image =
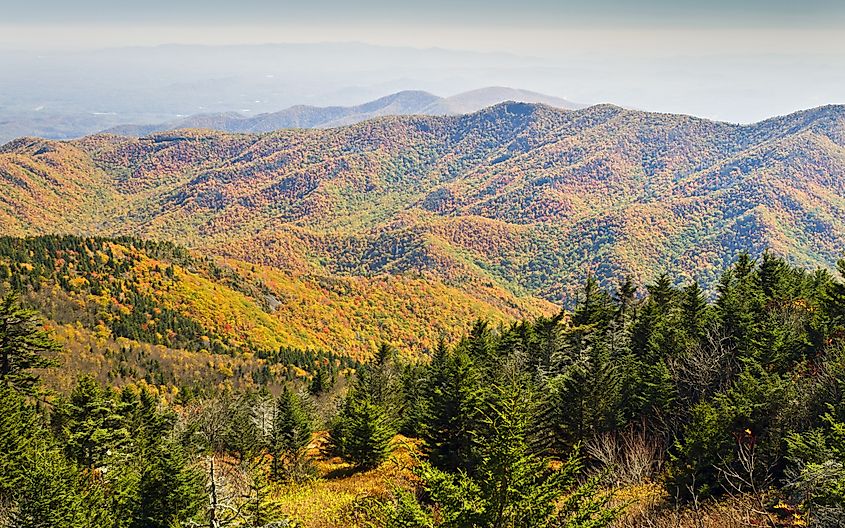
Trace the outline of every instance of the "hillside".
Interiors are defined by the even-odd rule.
[[[170,240],[201,251],[297,273],[362,280],[423,275],[476,296],[490,290],[518,296],[530,294],[557,303],[571,300],[572,286],[590,270],[611,286],[625,273],[641,284],[665,268],[709,286],[743,248],[757,255],[768,247],[804,267],[831,266],[845,245],[845,107],[822,107],[742,127],[685,116],[647,113],[603,105],[567,112],[540,105],[505,103],[468,115],[451,117],[393,116],[328,130],[285,130],[259,135],[183,130],[135,138],[100,135],[69,142],[23,139],[0,148],[0,220],[4,232],[17,236],[61,232]]]
[[[323,107],[304,105],[296,105],[278,112],[264,113],[250,117],[234,112],[191,115],[174,121],[148,125],[122,125],[106,129],[104,133],[137,137],[165,131],[192,128],[210,129],[235,133],[256,133],[269,132],[285,128],[329,128],[358,123],[375,117],[398,115],[428,115],[433,116],[469,114],[490,106],[508,101],[517,101],[529,103],[541,103],[563,109],[576,109],[584,106],[563,99],[526,90],[503,87],[487,87],[447,97],[440,97],[424,91],[402,91],[360,105]]]
[[[279,270],[232,260],[206,258],[169,243],[147,242],[128,238],[110,239],[48,236],[33,238],[0,237],[0,294],[11,289],[21,292],[26,303],[42,313],[65,344],[69,369],[107,376],[162,376],[160,383],[227,381],[240,384],[252,382],[255,375],[272,376],[271,383],[316,370],[317,361],[367,357],[383,342],[392,342],[411,354],[433,347],[439,338],[454,338],[464,333],[473,315],[501,323],[529,314],[553,313],[555,307],[537,300],[516,298],[493,288],[471,294],[432,278],[412,277],[378,278],[293,275]],[[135,373],[121,371],[121,357],[133,349],[156,361],[156,368],[137,371],[147,361],[123,358]],[[291,354],[299,359],[288,366]],[[281,367],[297,367],[289,372]]]

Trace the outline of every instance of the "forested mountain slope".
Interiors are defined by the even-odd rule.
[[[0,224],[6,234],[29,235],[50,232],[135,236],[173,241],[206,252],[296,272],[349,277],[426,276],[467,291],[504,288],[518,295],[529,293],[556,302],[566,301],[573,285],[591,269],[601,281],[615,281],[625,273],[641,284],[667,268],[711,288],[717,275],[744,249],[758,255],[766,246],[805,267],[832,266],[845,245],[845,106],[827,106],[744,126],[675,115],[648,113],[603,105],[567,112],[536,104],[505,103],[468,115],[452,117],[387,117],[329,130],[283,130],[258,136],[186,129],[132,139],[101,134],[68,143],[25,138],[0,147]]]
[[[0,237],[0,294],[16,291],[27,306],[37,309],[49,322],[50,328],[65,346],[64,370],[52,384],[60,386],[82,371],[117,384],[143,379],[172,388],[190,383],[207,386],[221,383],[247,387],[258,383],[276,385],[293,377],[311,375],[324,366],[336,371],[370,355],[380,342],[394,342],[411,356],[433,347],[441,338],[452,339],[465,333],[475,316],[503,323],[527,314],[554,313],[553,305],[534,299],[517,299],[500,289],[469,293],[432,278],[397,277],[393,279],[296,274],[234,260],[202,257],[175,245],[126,238],[114,239],[48,236],[32,238]]]

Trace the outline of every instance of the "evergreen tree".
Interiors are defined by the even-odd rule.
[[[309,385],[308,390],[311,395],[316,396],[322,395],[330,390],[332,383],[331,376],[327,369],[323,367],[319,367],[316,371]]]
[[[277,401],[273,418],[271,437],[271,453],[273,457],[272,470],[273,477],[277,479],[297,478],[303,476],[307,469],[307,450],[312,438],[313,428],[312,421],[307,412],[300,397],[286,385]]]
[[[482,457],[475,476],[469,476],[462,472],[447,472],[436,468],[427,462],[422,462],[417,470],[427,495],[436,506],[444,527],[484,526],[498,528],[580,526],[602,527],[611,524],[618,512],[606,506],[610,496],[597,493],[597,479],[579,487],[576,479],[580,466],[577,459],[572,459],[560,468],[554,468],[548,459],[537,453],[531,437],[537,407],[527,379],[515,372],[506,372],[492,389],[493,393],[485,409],[480,441]],[[561,504],[561,498],[568,495]]]
[[[360,468],[372,468],[384,461],[392,450],[392,440],[398,430],[404,403],[401,374],[395,349],[383,343],[377,350],[373,360],[359,368],[356,373],[356,377],[344,400],[339,412],[330,424],[327,450]]]
[[[75,526],[74,521],[77,517],[80,498],[78,488],[79,478],[72,465],[68,464],[44,427],[35,409],[26,402],[23,397],[10,387],[0,385],[0,478],[0,504],[9,508],[8,526],[27,528],[70,528]]]
[[[376,467],[385,460],[392,450],[392,440],[396,432],[392,422],[384,409],[372,401],[369,396],[352,389],[348,395],[338,415],[332,423],[329,432],[329,451],[360,468],[367,469]]]
[[[141,461],[143,465],[138,485],[138,504],[133,512],[131,528],[169,528],[179,523],[183,523],[194,518],[200,510],[205,500],[204,477],[199,470],[191,467],[183,447],[177,441],[165,440],[158,447],[151,457]]]
[[[604,432],[616,430],[622,418],[622,410],[620,377],[616,369],[605,356],[599,355],[592,357],[583,352],[558,374],[548,380],[543,405],[543,418],[538,427],[545,432],[549,448],[559,454],[567,453],[577,446]]]
[[[692,282],[682,289],[681,311],[681,324],[687,339],[690,344],[696,344],[701,342],[705,336],[705,331],[709,322],[709,310],[704,292],[697,282]]]
[[[472,472],[476,455],[474,450],[476,433],[483,400],[483,387],[481,381],[481,374],[467,351],[462,347],[450,352],[443,346],[438,349],[429,368],[428,378],[424,388],[425,394],[421,429],[425,452],[434,466],[440,469],[451,471],[461,469]]]
[[[0,383],[12,387],[21,392],[32,394],[39,379],[32,370],[56,365],[56,361],[48,356],[57,352],[60,348],[43,329],[35,311],[21,309],[15,294],[7,294],[0,302]]]
[[[83,467],[94,468],[105,463],[108,457],[118,449],[125,446],[129,438],[129,433],[113,399],[89,376],[83,376],[78,381],[68,400],[60,403],[57,407],[52,418],[57,435],[64,441],[67,456]]]

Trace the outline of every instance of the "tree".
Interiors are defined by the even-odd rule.
[[[538,407],[528,381],[519,373],[507,372],[492,388],[493,394],[483,412],[485,417],[480,434],[481,461],[474,477],[461,471],[451,472],[440,470],[423,460],[416,471],[428,497],[437,507],[442,526],[459,528],[473,526],[499,528],[528,526],[540,528],[588,526],[597,528],[609,525],[619,512],[608,506],[610,495],[598,491],[598,479],[592,479],[580,487],[576,481],[581,467],[578,457],[574,456],[560,467],[553,466],[550,461],[539,453],[531,438]]]
[[[479,371],[470,355],[463,349],[449,351],[442,347],[435,356],[428,370],[428,378],[424,386],[424,403],[421,429],[424,449],[431,462],[436,468],[452,471],[460,469],[471,472],[474,465],[475,433],[478,427],[479,414],[483,402],[481,376]]]
[[[92,469],[104,465],[109,457],[118,449],[124,447],[129,439],[129,433],[125,426],[124,419],[118,412],[118,406],[109,393],[100,387],[91,376],[83,376],[78,381],[69,398],[58,405],[52,417],[52,422],[58,437],[64,441],[67,455],[81,466]]]
[[[151,459],[144,460],[138,484],[138,503],[133,515],[131,528],[167,528],[194,518],[200,510],[205,496],[202,473],[190,465],[183,447],[177,441],[165,440],[158,447]]]
[[[32,394],[38,382],[38,377],[32,370],[53,366],[57,364],[49,355],[57,352],[60,348],[43,329],[35,311],[21,309],[15,294],[7,294],[0,302],[0,383],[10,386],[23,393]]]
[[[330,374],[327,369],[323,367],[319,367],[315,373],[308,388],[309,393],[314,396],[318,396],[327,392],[331,389],[332,382]]]
[[[74,468],[68,463],[42,423],[34,408],[28,404],[22,396],[9,386],[0,386],[0,478],[0,526],[13,526],[17,528],[70,528],[74,525],[79,503],[78,485],[79,479]],[[6,525],[2,518],[6,516]],[[8,511],[4,513],[4,506]]]
[[[273,418],[271,434],[272,474],[275,479],[282,479],[299,478],[306,473],[307,449],[312,439],[313,429],[312,421],[306,410],[301,397],[292,391],[286,385],[277,401]]]
[[[688,340],[695,344],[704,339],[709,321],[708,307],[704,291],[702,290],[697,282],[693,282],[683,288],[681,303],[682,321],[683,329]]]
[[[392,441],[396,431],[391,419],[382,407],[374,403],[368,395],[362,394],[353,388],[348,395],[338,415],[332,422],[329,433],[330,440],[329,451],[356,466],[363,469],[374,468],[386,459],[392,450]]]
[[[589,353],[583,352],[576,357],[556,375],[548,380],[544,388],[546,389],[542,407],[543,418],[539,426],[545,433],[550,447],[559,453],[566,453],[601,433],[613,430],[619,425],[621,418],[620,381],[617,369],[603,354],[591,358]]]
[[[818,526],[841,526],[845,519],[845,422],[838,420],[831,412],[824,414],[824,426],[802,433],[793,433],[787,439],[789,457],[793,467],[790,476],[787,489],[804,511],[810,514]]]

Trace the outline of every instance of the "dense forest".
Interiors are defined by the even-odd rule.
[[[574,295],[588,268],[607,287],[621,274],[645,284],[664,266],[709,290],[742,250],[758,255],[767,247],[802,267],[833,266],[841,254],[845,222],[845,181],[836,176],[845,172],[845,105],[820,107],[748,125],[735,125],[687,116],[646,112],[602,104],[569,112],[536,104],[509,102],[461,116],[387,116],[353,125],[317,130],[284,129],[262,134],[239,134],[188,128],[134,139],[104,134],[63,142],[24,137],[0,147],[0,225],[6,234],[21,236],[67,233],[109,236],[129,235],[171,241],[210,254],[328,277],[365,277],[422,274],[501,307],[526,294],[560,305]]]
[[[111,355],[122,356],[126,348],[162,362],[164,382],[171,386],[198,379],[171,371],[164,349],[182,352],[226,362],[225,369],[234,371],[233,383],[257,376],[283,381],[315,370],[321,364],[342,371],[370,354],[380,341],[399,340],[409,354],[433,347],[437,340],[476,316],[496,322],[554,312],[552,303],[521,304],[513,296],[500,302],[481,300],[426,277],[359,278],[287,273],[278,269],[191,251],[175,244],[125,237],[111,238],[47,235],[27,238],[0,237],[0,291],[18,291],[27,306],[39,310],[61,334],[62,341],[73,343],[75,360],[105,346],[96,343],[79,351],[82,333],[113,341]],[[120,370],[119,361],[106,357],[99,362]]]
[[[312,373],[310,385],[291,381],[271,392],[266,384],[165,398],[154,385],[140,383],[110,384],[81,374],[69,392],[51,391],[39,378],[54,368],[59,348],[34,312],[23,308],[14,293],[4,297],[0,310],[0,527],[252,527],[317,526],[490,528],[640,526],[843,526],[845,513],[845,261],[840,262],[838,275],[795,268],[766,252],[758,260],[744,254],[721,276],[711,296],[694,283],[664,274],[642,288],[625,279],[609,290],[591,276],[580,286],[577,303],[570,312],[507,324],[492,324],[478,319],[458,341],[442,341],[423,356],[404,354],[402,342],[379,345],[366,363],[349,366],[343,383],[332,384],[326,371]],[[191,340],[191,325],[173,317],[173,340]]]

